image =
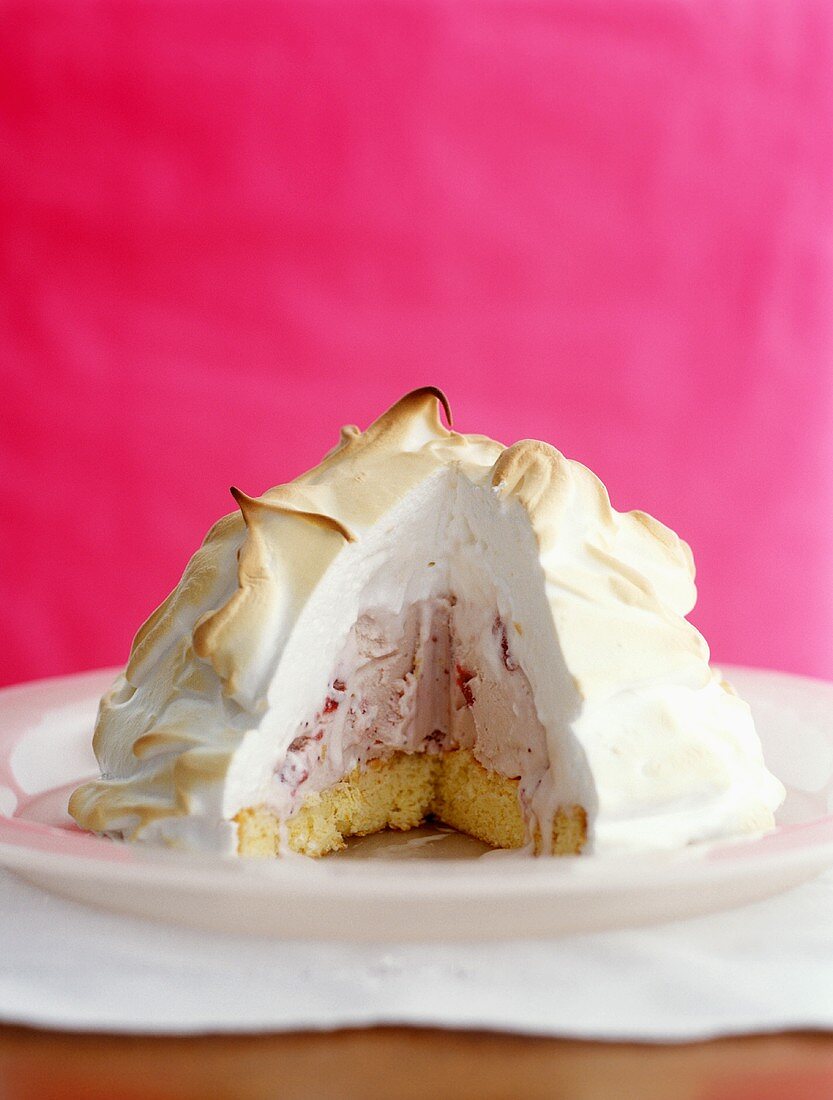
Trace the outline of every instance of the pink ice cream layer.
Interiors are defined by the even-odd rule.
[[[355,768],[398,751],[435,753],[467,748],[482,765],[500,775],[519,780],[518,793],[525,819],[547,825],[554,811],[545,731],[538,718],[529,681],[513,654],[512,641],[519,628],[502,620],[496,610],[459,601],[451,595],[419,601],[398,613],[385,609],[368,610],[361,615],[351,630],[318,711],[302,724],[277,768],[270,803],[283,816],[290,817],[309,793],[330,787]]]

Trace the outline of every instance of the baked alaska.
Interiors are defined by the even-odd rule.
[[[784,788],[766,769],[749,708],[712,669],[703,637],[684,618],[696,602],[691,551],[672,531],[642,512],[616,513],[597,477],[544,442],[525,440],[508,447],[483,436],[459,434],[444,427],[439,411],[448,404],[439,390],[426,387],[404,397],[364,432],[345,426],[339,444],[312,470],[255,498],[232,489],[239,510],[214,525],[174,591],[138,632],[126,669],[101,701],[93,743],[102,775],[73,792],[69,810],[82,828],[120,838],[230,854],[273,856],[289,850],[317,857],[344,847],[347,836],[414,827],[430,817],[496,846],[549,854],[673,848],[770,828]]]

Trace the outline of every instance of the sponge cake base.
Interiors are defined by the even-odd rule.
[[[315,858],[346,847],[346,837],[368,835],[386,828],[406,831],[423,823],[428,816],[499,849],[517,849],[529,842],[518,796],[518,780],[499,775],[480,764],[468,749],[436,754],[398,752],[385,759],[372,761],[364,768],[357,768],[331,788],[310,794],[296,813],[282,825],[274,813],[265,806],[249,807],[237,813],[239,855],[271,858],[288,849]],[[539,833],[531,838],[535,853],[578,854],[586,840],[587,824],[584,808],[576,806],[556,811],[550,846]]]

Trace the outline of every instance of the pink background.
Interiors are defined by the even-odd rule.
[[[0,300],[2,576],[2,682],[67,672],[124,660],[133,631],[173,585],[207,527],[231,506],[230,483],[254,494],[301,471],[333,443],[341,422],[366,423],[405,390],[427,382],[447,389],[460,427],[501,437],[541,436],[598,471],[619,508],[644,507],[678,529],[696,550],[701,598],[694,615],[718,658],[833,677],[833,4],[810,0],[673,0],[332,3],[6,3],[0,11]]]

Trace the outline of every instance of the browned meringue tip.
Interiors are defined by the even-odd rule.
[[[387,412],[390,413],[397,409],[402,408],[425,396],[434,396],[443,408],[449,429],[453,428],[453,417],[449,401],[444,392],[437,387],[425,386],[410,391],[397,401]]]
[[[229,490],[245,519],[247,510],[251,511],[255,508],[258,502],[255,498],[251,497],[235,486],[230,486]]]
[[[232,485],[230,491],[242,513],[244,520],[248,526],[251,518],[259,512],[275,512],[300,518],[312,523],[320,527],[337,532],[348,542],[356,542],[356,535],[337,519],[323,513],[306,511],[292,507],[274,500],[251,497]]]
[[[526,439],[519,441],[502,451],[492,467],[491,482],[493,487],[522,499],[530,506],[549,490],[560,488],[563,492],[566,480],[563,457],[556,449],[543,441]]]
[[[447,423],[449,429],[453,428],[453,416],[449,401],[445,393],[437,387],[425,387],[422,391],[434,395],[443,407]]]

